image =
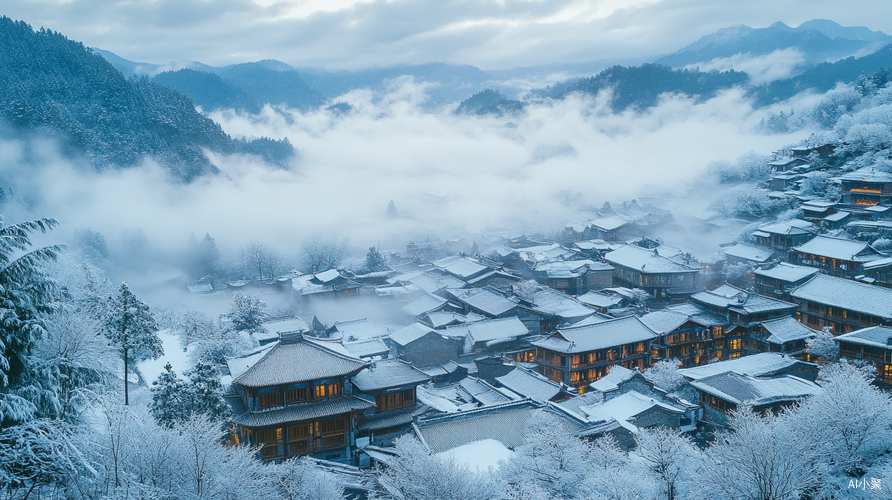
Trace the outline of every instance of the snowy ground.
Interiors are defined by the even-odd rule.
[[[438,458],[455,460],[457,463],[467,465],[481,473],[491,468],[496,470],[499,466],[499,462],[503,460],[507,461],[511,459],[515,453],[507,448],[504,444],[499,441],[492,439],[485,439],[483,440],[474,442],[437,454]]]
[[[159,331],[158,335],[161,340],[163,345],[164,355],[155,360],[148,360],[138,363],[137,368],[141,374],[144,381],[150,386],[153,381],[155,381],[164,370],[164,366],[169,362],[178,376],[182,377],[184,372],[191,368],[191,363],[188,356],[181,345],[179,337],[169,329]]]

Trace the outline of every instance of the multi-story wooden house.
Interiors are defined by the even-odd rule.
[[[374,411],[367,411],[360,420],[358,426],[358,438],[368,438],[373,445],[390,445],[394,439],[410,430],[417,402],[416,389],[418,385],[430,381],[430,377],[407,362],[397,359],[374,362],[351,379],[355,394],[363,399],[376,401]]]
[[[806,356],[807,340],[815,336],[816,331],[804,325],[792,317],[785,317],[759,323],[751,328],[746,344],[747,350],[754,352],[777,352],[795,356]]]
[[[872,326],[892,326],[892,290],[886,288],[822,274],[818,274],[809,281],[791,291],[791,300],[799,306],[798,319],[808,327],[819,330],[825,327],[830,327],[835,336]]]
[[[834,338],[839,344],[839,355],[849,360],[857,360],[876,364],[877,370],[877,381],[887,386],[892,385],[892,328],[885,326],[879,326],[860,329]]]
[[[716,425],[728,426],[728,414],[736,410],[738,406],[745,403],[751,405],[754,412],[760,413],[769,411],[776,412],[823,391],[822,387],[815,383],[795,376],[787,375],[769,379],[757,378],[731,371],[727,371],[689,383],[700,393],[701,411],[699,419]]]
[[[651,344],[653,362],[665,360],[677,359],[682,367],[698,366],[719,358],[718,354],[721,349],[717,347],[717,340],[720,344],[724,339],[724,333],[729,324],[726,318],[706,311],[692,304],[683,304],[678,306],[671,306],[664,310],[648,313],[641,317],[641,321],[658,335]]]
[[[352,392],[351,378],[369,365],[369,363],[338,352],[317,341],[295,334],[286,336],[272,346],[243,357],[229,359],[227,364],[233,379],[230,391],[234,396],[227,399],[233,408],[233,421],[236,425],[235,436],[237,441],[261,446],[260,457],[265,460],[281,460],[292,456],[311,455],[329,460],[350,463],[357,422],[363,412],[376,406],[374,402],[356,397]]]
[[[635,245],[626,245],[605,255],[605,260],[614,267],[613,276],[614,285],[618,286],[643,289],[658,300],[670,300],[689,296],[695,290],[695,278],[699,270],[660,255],[657,249],[651,250]]]
[[[864,264],[884,258],[881,254],[867,243],[859,241],[831,237],[819,235],[805,243],[793,248],[797,255],[795,263],[820,269],[829,274],[849,278],[863,274]]]
[[[584,391],[588,384],[607,374],[610,366],[618,364],[628,368],[645,368],[651,366],[651,342],[658,336],[636,317],[625,317],[584,326],[560,329],[550,337],[531,343],[537,347],[536,361],[539,365],[539,373],[556,382],[562,382]]]
[[[755,291],[760,295],[774,298],[790,302],[790,292],[796,287],[803,284],[821,271],[812,267],[795,265],[786,263],[779,263],[768,268],[758,269],[753,272],[755,285]]]
[[[781,257],[786,256],[793,247],[802,244],[814,237],[818,229],[810,222],[798,219],[793,220],[769,224],[759,227],[753,232],[753,236],[757,245],[768,248],[777,252]]]
[[[842,188],[842,203],[848,203],[860,205],[869,205],[888,204],[892,203],[892,173],[871,166],[862,168],[853,172],[848,173],[840,177]]]

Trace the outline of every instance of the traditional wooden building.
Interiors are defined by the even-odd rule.
[[[418,385],[430,381],[430,377],[407,362],[397,359],[374,361],[373,363],[350,379],[354,387],[354,394],[366,400],[375,400],[375,410],[367,410],[361,417],[358,424],[358,438],[368,438],[372,445],[390,445],[394,439],[411,430],[411,424],[413,420],[413,412],[417,406],[416,389]]]
[[[660,255],[657,249],[650,250],[634,245],[627,245],[605,254],[605,260],[614,267],[614,285],[618,286],[643,289],[657,299],[661,301],[677,300],[690,296],[695,290],[695,278],[699,270]]]
[[[361,286],[360,284],[342,275],[336,269],[331,269],[326,271],[309,275],[300,276],[292,278],[292,286],[303,300],[309,301],[324,298],[344,298],[357,297]]]
[[[729,413],[735,411],[739,405],[746,403],[752,406],[753,411],[759,413],[770,411],[776,413],[807,398],[821,393],[823,389],[818,384],[795,376],[787,375],[771,378],[757,378],[731,371],[729,371],[691,382],[691,386],[699,392],[702,409],[699,418],[704,421],[714,425],[727,426]]]
[[[651,343],[658,336],[636,317],[626,317],[585,326],[561,329],[548,338],[531,343],[537,347],[536,361],[539,365],[539,373],[553,381],[568,384],[584,391],[588,384],[607,374],[611,365],[619,364],[627,368],[645,368],[651,365]]]
[[[818,274],[807,282],[794,289],[790,294],[793,302],[799,306],[798,319],[808,327],[818,330],[829,326],[835,336],[872,326],[892,326],[892,290],[886,288],[822,274]]]
[[[889,257],[872,261],[864,265],[864,276],[860,279],[867,278],[877,285],[892,289],[892,257]],[[858,276],[855,278],[860,280]]]
[[[412,363],[417,366],[431,366],[440,365],[448,361],[458,359],[462,351],[462,339],[449,337],[440,332],[419,323],[414,323],[391,334],[388,341],[391,347],[391,357],[402,359]]]
[[[817,232],[817,227],[810,222],[797,219],[793,220],[770,224],[758,227],[753,233],[753,236],[757,245],[773,250],[784,256],[795,246],[802,244],[814,237]]]
[[[793,356],[803,356],[807,347],[807,340],[815,336],[817,332],[791,317],[786,317],[762,322],[751,328],[746,344],[747,350],[754,352],[778,352]]]
[[[682,367],[697,366],[718,359],[720,349],[715,341],[723,342],[725,329],[730,326],[726,318],[706,311],[694,305],[687,304],[680,306],[675,306],[659,311],[648,313],[641,317],[641,321],[658,335],[651,344],[652,354],[652,362],[675,359],[679,361]]]
[[[749,355],[734,359],[679,370],[679,374],[689,381],[696,381],[722,373],[730,371],[758,378],[774,378],[785,375],[791,375],[814,382],[818,376],[819,368],[817,364],[803,361],[791,356],[773,352],[766,352]]]
[[[796,287],[806,282],[821,271],[812,267],[783,263],[779,263],[766,268],[758,269],[753,272],[756,294],[790,302],[790,292]]]
[[[236,441],[262,447],[258,455],[264,460],[280,460],[295,456],[310,455],[338,462],[351,463],[357,422],[363,412],[375,407],[374,402],[353,396],[350,378],[369,366],[368,362],[342,354],[308,338],[296,334],[284,337],[277,344],[247,356],[229,359],[227,364],[233,379],[231,387],[232,397],[228,399],[232,407]]]
[[[572,295],[584,294],[590,290],[598,290],[612,286],[614,268],[606,263],[586,259],[582,260],[576,260],[538,263],[533,270],[536,281],[553,289]]]
[[[860,241],[836,238],[820,235],[805,243],[793,248],[797,256],[795,263],[820,269],[828,274],[849,278],[863,274],[863,268],[866,263],[883,258],[881,254],[867,243]]]
[[[851,360],[856,360],[876,364],[877,372],[877,381],[887,386],[892,385],[892,328],[885,326],[879,326],[860,329],[834,338],[839,344],[839,356]]]
[[[892,173],[871,166],[862,168],[853,172],[848,173],[840,177],[842,188],[842,202],[860,205],[867,205],[892,204]]]

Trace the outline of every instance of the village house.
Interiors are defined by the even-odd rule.
[[[292,286],[297,292],[302,300],[309,301],[327,298],[332,298],[336,299],[358,297],[361,286],[360,284],[345,277],[338,270],[331,269],[323,272],[300,276],[292,278]]]
[[[758,269],[753,272],[756,294],[791,302],[790,293],[794,288],[806,282],[821,271],[812,267],[783,263],[778,263],[769,267]]]
[[[615,286],[638,288],[642,289],[660,301],[666,300],[670,301],[682,299],[689,296],[695,292],[695,277],[700,271],[684,264],[676,262],[660,255],[657,249],[650,250],[634,245],[627,245],[605,254],[605,260],[614,267],[613,281]]]
[[[645,368],[651,366],[651,342],[658,336],[635,316],[605,321],[585,326],[561,329],[548,338],[532,342],[536,347],[536,361],[539,365],[539,373],[553,381],[568,384],[583,392],[588,384],[607,374],[610,366],[618,364],[628,368]]]
[[[557,402],[565,400],[575,396],[576,391],[568,386],[550,380],[542,375],[521,366],[515,366],[511,371],[494,379],[498,386],[506,388],[519,395],[542,403],[550,401]]]
[[[808,327],[818,330],[829,326],[832,332],[837,335],[872,326],[892,326],[892,290],[886,288],[822,274],[817,275],[791,292],[791,300],[799,306],[798,319]]]
[[[602,313],[606,314],[611,309],[616,309],[628,306],[628,299],[622,295],[615,293],[607,293],[595,291],[591,291],[577,297],[578,301],[591,307]]]
[[[411,317],[413,320],[421,318],[431,313],[450,309],[446,299],[436,295],[427,293],[402,307],[401,310]]]
[[[864,273],[863,277],[855,276],[860,281],[865,281],[872,280],[871,283],[888,288],[892,288],[892,257],[880,259],[865,263],[863,269]]]
[[[807,340],[816,336],[816,331],[804,325],[791,316],[778,319],[762,322],[751,328],[746,345],[747,350],[755,352],[778,352],[793,356],[807,356]]]
[[[446,273],[423,270],[414,270],[396,276],[388,280],[388,284],[407,286],[412,285],[416,286],[426,293],[442,295],[442,291],[448,289],[459,289],[467,286],[466,282]]]
[[[566,261],[538,263],[533,270],[536,281],[549,287],[570,295],[584,294],[590,290],[598,290],[612,286],[613,281],[613,267],[605,263],[586,259]]]
[[[836,213],[836,209],[837,203],[832,201],[816,200],[810,200],[806,202],[803,202],[800,208],[803,212],[804,219],[814,223]]]
[[[346,341],[354,341],[374,338],[383,339],[387,338],[393,331],[392,329],[369,320],[365,318],[355,320],[335,322],[326,332],[328,338],[337,339],[342,339]]]
[[[365,411],[375,407],[375,403],[352,395],[351,378],[368,366],[369,362],[343,354],[299,334],[283,335],[278,343],[249,355],[226,360],[233,381],[227,399],[233,409],[234,435],[236,442],[242,442],[261,447],[259,454],[263,460],[282,460],[294,456],[311,455],[338,462],[351,463],[358,419]]]
[[[702,408],[699,419],[710,424],[727,427],[729,414],[745,403],[751,405],[754,412],[764,414],[769,411],[775,413],[804,399],[821,393],[823,389],[816,383],[791,375],[787,375],[771,378],[758,378],[730,371],[699,379],[690,383],[699,393]]]
[[[679,374],[689,381],[700,380],[718,374],[730,371],[758,378],[769,378],[790,375],[814,382],[818,376],[819,368],[817,364],[803,361],[780,353],[766,352],[695,367],[680,369]]]
[[[375,401],[375,408],[364,413],[358,423],[357,439],[367,438],[370,444],[379,446],[392,444],[394,439],[411,430],[411,424],[413,420],[413,412],[417,407],[416,389],[418,385],[428,382],[430,377],[407,362],[397,359],[382,361],[376,361],[355,375],[351,381],[354,388],[354,394],[362,399]]]
[[[863,264],[883,258],[880,253],[868,244],[860,241],[836,238],[820,235],[805,243],[793,248],[797,256],[796,263],[820,269],[831,275],[850,278],[863,273]]]
[[[432,265],[439,270],[465,282],[472,279],[479,277],[493,270],[490,266],[484,265],[472,259],[461,256],[449,256],[432,262]]]
[[[464,324],[448,327],[437,332],[451,338],[459,338],[463,339],[462,349],[464,354],[491,352],[501,352],[506,349],[512,351],[517,349],[531,352],[533,348],[524,339],[531,334],[527,327],[516,317],[507,317]]]
[[[759,227],[753,232],[753,236],[757,245],[773,250],[786,260],[788,254],[793,247],[801,244],[813,238],[817,231],[817,227],[810,222],[798,219],[793,220],[769,224]]]
[[[729,326],[726,318],[708,312],[691,304],[685,304],[646,314],[640,320],[658,335],[651,344],[652,354],[652,362],[677,359],[682,367],[697,366],[718,359],[720,349],[715,341],[724,339],[724,331]]]
[[[601,239],[607,241],[613,241],[626,240],[641,234],[635,223],[635,218],[620,214],[613,213],[609,215],[600,217],[592,220],[588,223],[583,236],[588,239]]]
[[[885,326],[877,326],[858,330],[838,336],[834,339],[839,345],[839,355],[843,358],[876,364],[877,372],[877,381],[887,386],[892,385],[892,328]]]
[[[692,301],[696,304],[711,312],[725,317],[732,326],[724,331],[724,339],[716,341],[717,358],[721,360],[733,359],[744,354],[745,339],[755,325],[767,320],[794,316],[797,308],[796,304],[766,297],[726,284],[714,290],[701,292],[692,296]]]
[[[737,243],[721,249],[721,253],[725,256],[727,264],[739,264],[741,263],[755,265],[764,265],[775,258],[775,253],[764,248],[751,245],[744,243]]]
[[[793,169],[793,168],[810,164],[805,158],[789,157],[783,157],[767,162],[767,165],[775,172],[785,172]]]
[[[842,203],[849,203],[859,205],[885,205],[892,204],[892,173],[870,166],[843,175],[840,179],[842,190]]]
[[[396,331],[390,335],[388,341],[391,347],[391,357],[402,359],[421,367],[440,365],[448,361],[458,359],[461,353],[463,338],[451,338],[418,322],[413,324]]]

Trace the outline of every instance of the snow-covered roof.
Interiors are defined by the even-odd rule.
[[[251,367],[266,354],[270,350],[277,344],[273,344],[256,350],[250,353],[240,356],[229,358],[227,358],[227,364],[230,374],[233,379],[237,378]]]
[[[645,325],[637,317],[631,316],[585,326],[560,329],[552,336],[543,340],[532,342],[536,346],[555,351],[569,353],[580,353],[651,340],[656,337],[655,333]]]
[[[325,284],[341,277],[340,273],[335,269],[330,269],[320,273],[315,273],[314,276],[317,280],[324,284]]]
[[[187,287],[190,293],[205,293],[212,292],[213,288],[211,284],[198,284],[194,285],[188,285]]]
[[[535,271],[540,272],[544,272],[548,278],[556,279],[559,278],[573,278],[583,276],[589,271],[612,271],[613,267],[606,263],[589,260],[571,260],[569,261],[562,261],[540,262],[535,267]]]
[[[794,219],[792,220],[769,224],[758,227],[758,231],[771,234],[788,235],[802,235],[816,232],[816,229],[812,223],[799,219]]]
[[[827,216],[822,219],[831,222],[838,222],[843,220],[851,215],[852,213],[844,211],[840,211],[833,214]]]
[[[801,266],[785,263],[779,263],[769,268],[754,270],[755,275],[761,276],[789,283],[796,283],[816,274],[820,271],[815,268],[805,266]]]
[[[771,334],[767,341],[776,344],[782,344],[789,342],[810,338],[816,336],[816,331],[804,325],[792,317],[787,317],[761,323],[762,327]]]
[[[353,377],[352,382],[359,390],[365,393],[394,388],[413,386],[429,381],[430,377],[407,362],[399,359],[389,359],[373,362]]]
[[[491,469],[498,469],[502,461],[509,462],[516,453],[499,441],[494,439],[483,439],[454,448],[437,454],[440,459],[466,466],[478,473],[486,473]]]
[[[614,365],[609,368],[608,374],[589,384],[590,388],[603,392],[609,392],[618,389],[618,384],[627,380],[636,372],[620,365]]]
[[[610,263],[638,270],[647,273],[696,273],[697,270],[686,265],[674,261],[659,255],[653,251],[633,245],[627,245],[608,253],[603,257]]]
[[[614,307],[621,303],[624,299],[622,296],[616,295],[609,295],[594,291],[590,291],[582,295],[577,296],[577,300],[582,303],[602,308],[609,308]]]
[[[634,218],[619,214],[610,216],[597,218],[590,221],[589,224],[598,229],[605,231],[611,231],[627,225],[633,222]]]
[[[680,415],[685,413],[684,409],[666,403],[634,391],[629,391],[623,394],[595,405],[582,406],[578,409],[587,416],[588,422],[603,422],[613,419],[620,423],[634,426],[636,416],[654,407],[659,407],[666,411]]]
[[[573,245],[582,250],[593,250],[591,249],[602,251],[609,250],[618,245],[612,244],[602,239],[594,239],[590,240],[577,241]]]
[[[426,317],[433,327],[439,329],[439,328],[453,324],[462,323],[469,323],[485,319],[485,317],[475,313],[471,312],[466,315],[450,312],[435,312],[433,313],[429,313]]]
[[[422,324],[416,322],[408,326],[393,332],[389,337],[391,341],[399,345],[405,346],[421,338],[430,333],[436,333],[434,330]]]
[[[263,427],[304,420],[315,419],[363,411],[375,407],[375,403],[352,396],[342,396],[310,404],[292,405],[277,409],[255,412],[248,412],[234,419],[234,422],[244,426],[253,427]]]
[[[475,377],[467,377],[459,381],[458,385],[474,398],[473,399],[485,406],[499,405],[514,400],[522,399],[522,396],[516,394],[509,390],[499,389],[480,379]]]
[[[305,332],[311,330],[311,324],[302,318],[297,316],[292,317],[288,317],[276,318],[265,321],[262,325],[265,330],[277,337],[281,334],[288,333]]]
[[[770,376],[789,369],[797,364],[816,366],[811,363],[806,363],[791,357],[775,353],[766,352],[700,366],[681,369],[677,371],[685,377],[692,380],[698,380],[721,373],[731,371],[756,377]]]
[[[772,251],[743,243],[738,243],[732,246],[724,248],[722,251],[726,255],[758,263],[763,263],[771,259],[775,255]]]
[[[370,338],[354,341],[343,341],[341,342],[346,352],[355,357],[360,358],[364,358],[383,355],[389,353],[389,349],[382,339],[378,338]]]
[[[843,260],[873,260],[879,257],[876,251],[866,243],[854,240],[835,238],[819,235],[805,243],[793,248],[793,250],[803,253],[816,255]],[[863,255],[868,252],[871,255]]]
[[[892,319],[892,290],[874,285],[869,285],[827,275],[819,274],[799,287],[795,288],[791,294],[795,298],[815,302],[848,310],[867,314],[887,319]]]
[[[872,261],[864,264],[864,270],[867,271],[884,268],[888,266],[892,266],[892,257],[887,257],[889,258],[884,258]]]
[[[507,318],[488,320],[448,327],[438,332],[451,337],[469,337],[473,343],[512,339],[524,336],[530,333],[526,326],[516,317],[511,317]]]
[[[566,259],[570,259],[578,255],[576,252],[556,243],[545,245],[538,245],[530,247],[519,248],[516,250],[522,259],[528,262],[535,262],[533,263],[544,262],[557,261]]]
[[[668,306],[665,310],[687,315],[694,322],[703,326],[722,326],[728,324],[727,318],[713,313],[706,310],[696,304],[690,303],[684,303],[682,304]]]
[[[400,275],[388,280],[389,283],[410,283],[417,286],[427,293],[432,293],[447,288],[461,288],[465,286],[465,282],[448,274],[414,271]]]
[[[642,322],[655,332],[659,334],[666,334],[680,327],[690,320],[689,315],[669,310],[662,310],[649,313],[644,315],[640,318]]]
[[[785,402],[794,401],[821,393],[823,389],[817,384],[792,375],[788,375],[772,378],[758,378],[734,372],[724,372],[691,382],[692,386],[699,390],[733,403],[738,404],[748,402],[756,406]]]
[[[457,256],[451,256],[431,262],[434,266],[462,279],[466,280],[491,268],[465,257]]]
[[[874,183],[888,183],[892,182],[892,173],[872,166],[868,166],[846,174],[840,177],[841,180],[850,181]]]
[[[884,326],[876,326],[858,330],[835,337],[834,341],[841,342],[846,342],[877,347],[888,350],[892,350],[892,327]]]
[[[496,380],[503,386],[522,396],[530,398],[537,401],[544,402],[548,401],[559,394],[561,391],[561,386],[539,374],[521,367],[517,367],[504,376],[496,377]]]
[[[362,319],[339,322],[335,322],[332,328],[341,334],[344,340],[352,340],[387,337],[393,330],[364,318]]]
[[[569,321],[578,320],[594,314],[596,311],[566,294],[550,288],[540,288],[535,293],[532,300],[536,306],[532,307],[535,311],[555,316],[564,320]]]
[[[507,299],[498,293],[487,289],[468,289],[464,290],[448,290],[447,292],[456,299],[491,316],[498,316],[507,312],[516,307],[517,304]]]
[[[731,285],[726,284],[714,290],[696,293],[692,297],[693,301],[720,307],[747,314],[753,314],[762,312],[779,311],[797,308],[795,304],[763,296],[752,292],[748,292]]]
[[[433,311],[439,308],[443,305],[447,303],[446,299],[428,293],[402,307],[403,311],[412,316],[420,316]]]
[[[249,387],[268,387],[345,376],[356,372],[368,365],[368,362],[339,353],[310,340],[297,337],[286,342],[280,341],[264,353],[249,367],[233,378],[233,384]],[[244,364],[227,362],[231,366],[235,363],[237,370]]]

